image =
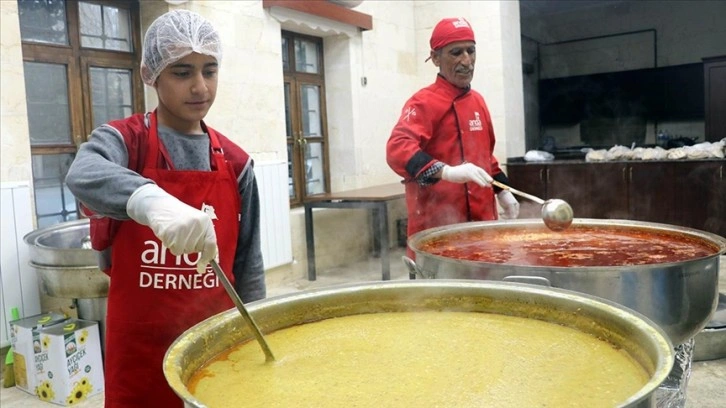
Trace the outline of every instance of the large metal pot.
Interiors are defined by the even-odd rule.
[[[58,224],[45,228],[35,230],[25,235],[23,240],[28,244],[30,259],[30,266],[36,270],[42,284],[48,295],[61,298],[84,299],[107,298],[111,278],[98,268],[97,254],[90,246],[90,224],[88,219],[82,219]]]
[[[717,235],[688,228],[662,224],[622,220],[575,219],[571,227],[584,226],[618,227],[682,234],[713,244],[717,249],[713,255],[681,262],[630,266],[575,267],[521,266],[454,259],[431,254],[421,249],[422,245],[431,240],[467,230],[496,229],[534,230],[544,228],[540,219],[516,220],[463,223],[425,230],[411,236],[408,241],[408,245],[416,255],[415,265],[411,260],[405,260],[412,271],[425,278],[450,279],[480,279],[513,281],[535,283],[586,293],[611,300],[635,310],[653,320],[665,330],[674,344],[682,344],[702,330],[717,307],[718,289],[719,255],[726,252],[726,239]]]
[[[56,224],[48,227],[35,230],[25,235],[24,240],[29,246],[31,259],[35,264],[53,266],[92,266],[97,265],[97,256],[90,246],[90,223],[88,218]]]
[[[649,381],[637,392],[620,405],[628,407],[652,407],[654,403],[654,391],[667,376],[674,361],[672,345],[663,331],[646,318],[613,302],[574,292],[514,283],[455,280],[421,280],[417,281],[388,281],[336,286],[281,296],[252,303],[247,307],[264,333],[328,318],[366,313],[405,311],[440,310],[497,313],[549,321],[572,327],[607,340],[626,351],[638,361],[651,376]],[[186,407],[205,407],[187,389],[186,384],[192,375],[208,361],[238,344],[253,340],[254,336],[238,311],[231,309],[203,321],[182,334],[169,348],[163,362],[164,373],[170,386],[184,401]],[[264,355],[260,350],[260,362],[264,361]],[[244,401],[237,401],[240,407]]]

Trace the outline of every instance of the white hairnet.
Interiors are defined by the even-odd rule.
[[[152,86],[161,72],[169,65],[193,52],[214,57],[221,63],[222,52],[219,34],[209,21],[200,15],[187,10],[174,10],[164,14],[156,19],[150,26],[145,35],[142,52],[141,75],[143,82],[148,85]]]

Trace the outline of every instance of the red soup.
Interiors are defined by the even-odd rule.
[[[638,228],[631,228],[620,226],[584,226],[574,225],[563,232],[555,232],[542,228],[527,229],[495,228],[459,231],[435,237],[422,243],[420,247],[421,251],[431,254],[455,259],[513,265],[567,267],[609,266],[642,265],[678,262],[700,258],[716,254],[720,250],[717,246],[701,238],[680,233]]]

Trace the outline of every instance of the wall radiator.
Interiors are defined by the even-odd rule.
[[[255,164],[255,172],[260,196],[261,220],[261,246],[265,270],[293,262],[292,261],[292,245],[290,223],[289,191],[287,162],[260,162]]]
[[[0,249],[1,253],[0,274],[2,282],[0,289],[0,347],[9,346],[9,324],[11,307],[17,307],[21,317],[34,315],[40,313],[40,298],[37,274],[35,270],[29,266],[29,250],[22,238],[33,229],[32,222],[33,218],[29,183],[1,183],[0,188],[1,193],[0,204]]]

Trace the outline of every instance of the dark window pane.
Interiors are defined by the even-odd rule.
[[[132,48],[130,24],[130,15],[127,10],[109,6],[80,2],[79,5],[80,19],[81,45],[88,48],[94,48],[110,50],[132,52]]]
[[[286,134],[288,138],[294,138],[292,127],[292,122],[290,102],[291,98],[290,96],[291,88],[290,83],[285,82],[284,87],[284,95],[285,107],[286,129]]]
[[[31,145],[42,145],[65,144],[71,143],[71,132],[67,74],[65,65],[46,63],[25,62],[24,67],[29,128]]]
[[[320,73],[320,68],[318,65],[320,51],[318,42],[299,39],[294,39],[295,57],[295,68],[297,72],[314,73]]]
[[[323,158],[322,143],[305,143],[305,179],[306,195],[321,194],[325,192],[325,175],[323,163]]]
[[[68,45],[68,39],[65,6],[65,2],[61,0],[18,0],[18,8],[21,36],[22,42],[30,42]]]
[[[322,123],[321,112],[320,89],[319,85],[302,85],[300,89],[300,93],[302,116],[301,114],[303,136],[322,136]]]
[[[35,207],[39,228],[46,227],[61,222],[78,219],[78,211],[75,198],[65,184],[65,178],[74,155],[70,154],[59,154],[55,155],[33,155],[32,160]]]
[[[289,61],[290,57],[288,51],[288,38],[284,37],[282,37],[282,48],[281,50],[282,54],[283,70],[286,72],[290,70],[290,63]]]
[[[90,76],[92,93],[93,117],[93,125],[96,127],[115,119],[120,119],[129,116],[133,113],[132,86],[132,71],[126,69],[106,68],[92,67],[90,70]]]
[[[294,200],[295,196],[295,179],[293,178],[294,172],[293,167],[294,169],[293,162],[293,146],[290,144],[287,145],[288,169],[288,176],[289,194],[289,198]]]

